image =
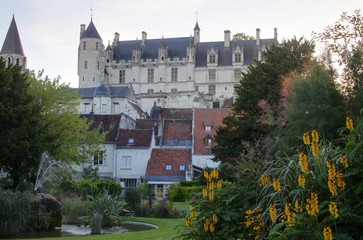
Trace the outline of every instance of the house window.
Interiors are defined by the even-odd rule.
[[[137,186],[137,179],[130,179],[122,178],[120,179],[121,187],[128,188],[136,188]]]
[[[212,128],[212,126],[210,125],[205,125],[205,131],[210,132]]]
[[[242,76],[242,74],[241,69],[235,69],[234,72],[234,77],[235,81],[240,81]]]
[[[102,113],[106,113],[106,107],[107,105],[106,104],[102,104]]]
[[[172,82],[176,82],[178,77],[178,68],[172,68],[171,71],[171,80]]]
[[[179,170],[181,171],[185,171],[185,165],[183,164],[179,166]]]
[[[167,164],[166,166],[166,170],[169,171],[173,170],[172,169],[172,165],[171,164]]]
[[[19,59],[17,57],[16,61],[16,65],[19,65]]]
[[[134,145],[134,138],[128,138],[128,144],[132,145],[133,143]]]
[[[195,86],[195,91],[199,91],[199,86]]]
[[[86,50],[86,42],[84,40],[83,45],[83,50]]]
[[[177,91],[176,87],[175,89],[174,87],[172,90],[171,88],[171,93],[176,93]]]
[[[84,64],[84,69],[87,69],[87,61],[85,61]]]
[[[125,70],[120,70],[119,73],[119,83],[121,84],[125,84]]]
[[[100,62],[97,62],[97,68],[99,71],[100,67]]]
[[[216,70],[214,69],[209,69],[209,80],[213,82],[216,80]]]
[[[131,169],[131,156],[122,156],[121,163],[121,169]]]
[[[148,81],[149,83],[154,82],[154,69],[148,69]]]
[[[208,148],[212,147],[212,142],[213,142],[211,138],[205,138],[204,140],[204,144],[206,148]]]
[[[148,93],[151,94],[155,91],[152,89],[148,89]]]
[[[96,46],[96,50],[100,49],[99,48],[99,43],[97,41]]]
[[[235,61],[236,63],[240,63],[241,61],[241,53],[236,53],[235,56]]]
[[[211,54],[209,57],[209,63],[215,63],[216,61],[216,55],[215,54]]]
[[[216,91],[216,85],[209,85],[208,88],[208,93],[212,95],[215,95]]]
[[[98,151],[98,153],[94,156],[93,161],[94,165],[107,165],[106,152],[104,151]]]

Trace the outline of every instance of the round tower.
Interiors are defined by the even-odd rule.
[[[86,30],[84,23],[80,27],[80,41],[78,51],[78,66],[79,84],[79,88],[83,88],[96,87],[104,82],[104,72],[105,58],[106,54],[104,44],[103,46],[102,40],[92,20],[91,21]]]

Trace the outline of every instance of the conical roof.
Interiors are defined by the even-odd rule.
[[[93,23],[92,19],[91,21],[87,28],[82,34],[81,39],[84,38],[96,38],[102,40],[94,24]]]
[[[199,32],[200,29],[197,21],[196,24],[194,28],[194,30],[198,30]]]
[[[102,83],[101,85],[96,88],[95,87],[94,94],[92,95],[97,96],[109,96],[109,97],[111,96],[111,92],[109,88],[106,84]]]
[[[17,54],[23,56],[25,56],[24,53],[19,34],[15,20],[14,14],[9,28],[3,45],[1,50],[0,54]]]

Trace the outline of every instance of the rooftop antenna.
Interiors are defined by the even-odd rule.
[[[93,19],[93,9],[92,8],[90,9],[91,13],[91,22]]]
[[[198,11],[195,12],[196,16],[196,22],[198,22]]]

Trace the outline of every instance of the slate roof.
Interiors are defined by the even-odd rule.
[[[152,136],[152,130],[148,129],[120,129],[119,132],[116,144],[116,148],[146,148],[150,147],[151,140]],[[133,143],[129,143],[129,139],[133,139]]]
[[[196,22],[196,24],[194,28],[194,30],[200,30],[198,22]]]
[[[204,143],[204,139],[209,138],[215,139],[213,138],[216,133],[216,129],[223,124],[223,118],[227,116],[231,111],[228,109],[224,109],[220,108],[216,109],[206,109],[198,108],[194,110],[194,154],[204,154],[208,155],[211,154],[211,147],[205,147]],[[206,131],[204,126],[211,126],[211,131]]]
[[[149,181],[176,181],[185,180],[185,172],[188,168],[191,162],[191,153],[190,149],[178,149],[163,148],[159,149],[153,149],[152,151],[150,160],[149,160],[146,172],[146,179]],[[171,170],[166,170],[166,166],[170,164],[171,166]],[[184,165],[185,169],[184,171],[180,170],[180,165]]]
[[[5,39],[1,50],[0,54],[17,54],[23,56],[25,56],[19,34],[18,29],[16,24],[14,14],[10,25]]]
[[[116,141],[118,131],[121,117],[121,115],[102,115],[86,114],[82,114],[81,117],[86,117],[89,121],[93,121],[90,127],[90,131],[96,129],[101,123],[101,130],[102,132],[109,131],[109,132],[106,136],[106,143],[112,142],[112,143]]]
[[[102,40],[91,18],[91,21],[86,30],[82,33],[81,38],[81,39],[86,38],[96,38]]]
[[[111,92],[108,86],[103,83],[101,85],[96,88],[95,88],[94,92],[94,96],[111,96]]]
[[[153,119],[136,119],[136,127],[134,128],[139,129],[153,129],[154,127],[156,134],[157,132],[158,126],[158,122],[160,121]]]
[[[132,95],[132,93],[131,89],[127,86],[113,86],[109,87],[105,86],[109,89],[111,98],[112,97],[127,97],[131,95]],[[95,90],[99,87],[92,87],[90,88],[70,88],[70,91],[74,91],[78,92],[81,96],[83,98],[92,98],[99,92]],[[107,91],[104,89],[101,91],[105,91],[104,94]]]
[[[165,45],[168,50],[168,57],[172,59],[173,58],[177,57],[179,58],[186,57],[186,51],[187,47],[190,43],[190,37],[181,37],[179,38],[171,38],[151,39],[147,39],[143,44],[142,40],[135,40],[119,41],[114,51],[114,60],[119,60],[130,61],[132,58],[132,50],[135,48],[139,48],[141,52],[141,59],[158,59],[158,50],[160,46]]]

